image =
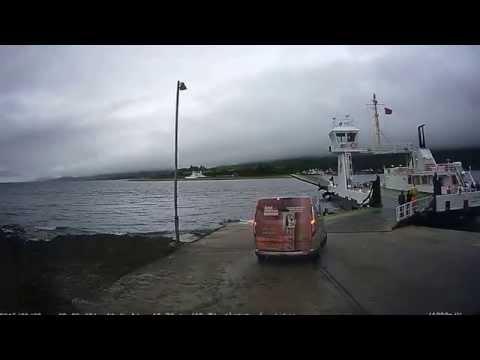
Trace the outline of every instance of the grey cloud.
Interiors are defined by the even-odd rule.
[[[200,141],[203,149],[209,149],[208,154],[221,153],[223,162],[229,153],[242,160],[277,157],[308,155],[326,153],[328,146],[327,134],[331,123],[330,118],[336,115],[351,114],[356,120],[362,131],[361,137],[364,142],[370,142],[372,119],[365,105],[375,90],[388,107],[394,108],[394,115],[382,117],[382,131],[387,139],[397,142],[416,142],[416,125],[424,122],[428,124],[427,138],[432,146],[453,146],[476,145],[479,132],[474,126],[480,106],[474,102],[478,90],[475,84],[480,74],[478,69],[472,65],[480,59],[478,50],[472,53],[466,49],[469,56],[463,64],[454,64],[445,60],[445,49],[424,48],[419,50],[403,49],[385,53],[373,61],[354,66],[348,61],[340,61],[325,67],[306,69],[279,70],[266,73],[253,80],[237,84],[242,89],[235,92],[239,95],[216,107],[205,118],[201,125],[185,127],[185,142],[193,147],[186,149],[184,157],[201,161],[194,148],[194,134],[200,133],[202,128],[216,129],[224,138],[213,140],[207,137]],[[468,72],[468,76],[462,73],[462,67]]]
[[[96,173],[172,167],[176,79],[187,81],[188,90],[180,94],[180,165],[201,164],[213,165],[274,158],[327,154],[331,117],[351,114],[362,131],[362,142],[370,142],[372,121],[366,105],[374,91],[394,113],[381,118],[382,133],[391,142],[416,142],[416,124],[427,123],[427,143],[434,147],[456,147],[478,145],[478,115],[480,108],[478,84],[480,77],[480,48],[476,46],[288,47],[85,47],[76,47],[0,47],[0,177],[12,173],[28,177],[55,175],[84,175]]]

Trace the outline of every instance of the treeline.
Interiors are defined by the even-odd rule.
[[[209,176],[235,175],[242,176],[257,176],[282,175],[300,172],[305,170],[317,168],[326,170],[330,168],[336,170],[337,168],[337,157],[333,153],[327,156],[319,157],[305,157],[290,159],[247,163],[243,164],[217,167],[208,170],[204,173]],[[379,172],[383,172],[383,167],[397,166],[402,165],[406,166],[408,163],[408,155],[404,154],[385,154],[381,155],[353,154],[353,168],[355,173],[365,169],[372,169]],[[442,163],[448,161],[462,161],[464,168],[480,169],[480,148],[470,148],[472,149],[450,150],[431,150],[437,162]]]
[[[266,161],[253,162],[234,165],[227,165],[208,168],[205,166],[192,166],[178,170],[178,177],[184,177],[190,175],[194,169],[196,171],[202,170],[203,174],[210,177],[229,176],[237,176],[244,177],[286,175],[314,168],[325,169],[337,169],[337,157],[333,154],[320,157],[302,157],[289,159]],[[364,169],[371,169],[382,172],[384,166],[391,166],[406,165],[408,160],[407,155],[403,154],[375,155],[353,154],[353,161],[354,172],[358,172]],[[435,159],[440,163],[444,162],[448,159],[452,162],[457,161],[461,161],[466,169],[470,167],[475,170],[480,170],[480,148],[470,148],[468,149],[438,150],[432,150]],[[173,170],[151,170],[149,171],[125,172],[121,173],[100,175],[73,179],[92,180],[117,179],[163,179],[172,178],[174,173]]]
[[[337,157],[333,155],[321,157],[306,157],[291,159],[261,162],[219,167],[207,170],[206,175],[213,176],[231,175],[231,174],[244,177],[253,176],[285,175],[300,172],[305,170],[317,168],[326,170],[329,169],[337,170]],[[368,156],[356,155],[353,161],[354,167],[354,171],[371,168],[375,170],[379,169],[383,169],[383,164],[389,165],[393,164],[397,165],[406,163],[405,156],[401,157],[396,155],[390,156]]]

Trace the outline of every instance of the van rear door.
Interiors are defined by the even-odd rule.
[[[255,236],[257,249],[267,251],[290,251],[309,249],[311,245],[310,219],[311,215],[311,202],[306,198],[273,198],[258,200],[255,217]]]

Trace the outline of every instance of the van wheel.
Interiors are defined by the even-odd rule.
[[[315,252],[311,254],[311,259],[314,263],[318,262],[318,261],[320,257],[320,251],[316,250],[318,251],[315,251]]]
[[[266,259],[265,255],[257,254],[257,259],[259,263],[264,263]]]
[[[327,237],[326,235],[324,239],[321,243],[321,248],[324,248],[326,246],[327,242]]]

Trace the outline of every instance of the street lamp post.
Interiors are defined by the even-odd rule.
[[[177,81],[176,104],[175,128],[175,159],[174,182],[174,200],[175,218],[174,216],[175,229],[176,243],[178,244],[180,240],[179,233],[179,222],[177,206],[177,179],[178,157],[178,118],[179,96],[179,91],[187,89],[183,82]]]

